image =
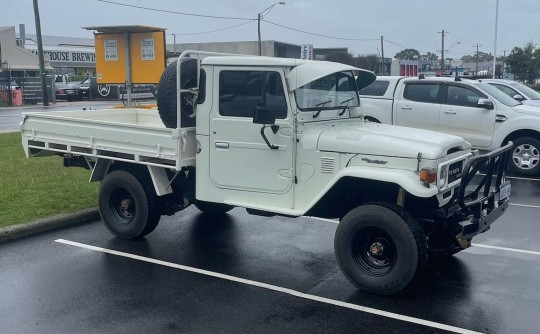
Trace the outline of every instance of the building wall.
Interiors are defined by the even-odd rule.
[[[213,52],[227,53],[249,55],[259,55],[258,41],[241,41],[239,42],[226,42],[204,43],[177,43],[175,49],[173,44],[168,44],[165,48],[169,51],[173,51],[178,54],[187,50],[195,50]],[[300,58],[301,49],[299,45],[288,44],[275,41],[261,41],[261,52],[263,56],[293,58]]]
[[[21,48],[16,45],[16,38],[15,27],[0,27],[0,41],[2,53],[2,61],[7,60],[9,67],[13,70],[39,70],[39,62],[38,57],[27,50]],[[50,69],[50,66],[47,62],[46,64]]]

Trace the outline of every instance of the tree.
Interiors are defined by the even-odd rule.
[[[423,60],[438,60],[438,55],[435,53],[428,52],[425,54],[420,56],[420,59]]]
[[[420,52],[415,49],[407,48],[409,49],[405,49],[397,53],[394,57],[395,59],[404,60],[418,60],[420,56]]]
[[[540,50],[536,50],[532,41],[527,43],[524,47],[514,47],[506,59],[506,64],[510,72],[514,74],[521,80],[528,80],[531,84],[538,75],[540,68]]]

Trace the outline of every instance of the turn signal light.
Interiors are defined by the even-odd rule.
[[[437,169],[435,168],[424,168],[420,170],[420,175],[419,173],[420,181],[423,182],[428,187],[430,183],[434,183],[436,182],[437,174]]]

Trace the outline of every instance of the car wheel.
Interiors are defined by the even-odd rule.
[[[339,266],[346,277],[360,289],[373,293],[388,295],[397,293],[408,287],[422,272],[427,260],[427,247],[425,235],[417,222],[398,206],[389,204],[377,203],[362,205],[352,210],[342,219],[337,228],[334,241],[335,255]]]
[[[521,137],[513,140],[513,146],[512,153],[510,157],[511,160],[509,164],[509,168],[512,173],[520,175],[529,176],[538,175],[540,172],[540,141],[531,137]]]
[[[159,114],[164,124],[167,128],[176,128],[177,124],[177,98],[176,94],[177,80],[177,62],[170,63],[163,73],[158,84],[159,88],[156,100]],[[197,59],[183,58],[181,66],[181,88],[183,89],[196,87],[197,75],[196,76],[197,66]],[[195,126],[195,117],[192,117],[193,109],[193,104],[197,101],[193,101],[194,95],[190,93],[181,93],[182,110],[181,115],[181,127],[190,127]]]
[[[148,182],[148,178],[141,173],[132,173],[121,170],[110,172],[102,181],[99,193],[99,209],[100,215],[107,228],[117,237],[125,239],[132,239],[140,237],[150,233],[157,227],[161,214],[160,202],[156,195],[152,185]]]

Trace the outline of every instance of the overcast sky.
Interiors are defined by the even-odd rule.
[[[496,0],[369,0],[325,0],[286,0],[286,5],[277,5],[263,17],[276,25],[261,21],[262,40],[275,40],[295,44],[312,44],[316,47],[348,47],[352,54],[377,54],[381,49],[380,37],[384,36],[384,57],[392,57],[404,47],[418,49],[422,54],[428,51],[440,53],[442,29],[448,32],[445,38],[446,57],[457,58],[467,54],[473,54],[477,43],[481,45],[480,51],[492,53],[494,49],[495,19]],[[94,0],[39,0],[42,34],[47,35],[92,38],[92,33],[80,28],[86,26],[111,25],[147,25],[165,28],[168,34],[177,34],[176,43],[236,41],[257,41],[257,14],[273,4],[274,0],[197,0],[193,1],[169,0],[109,0],[114,2],[163,10],[193,14],[250,19],[254,21],[198,17],[131,8]],[[540,0],[499,0],[497,55],[516,46],[523,46],[529,41],[540,42]],[[35,27],[32,0],[0,0],[0,26],[17,26],[21,23],[26,24],[26,33],[35,34]],[[212,33],[197,34],[239,25],[243,26]],[[318,35],[325,35],[333,38],[311,35],[286,28],[305,31]],[[167,34],[167,42],[172,43],[173,37]]]

